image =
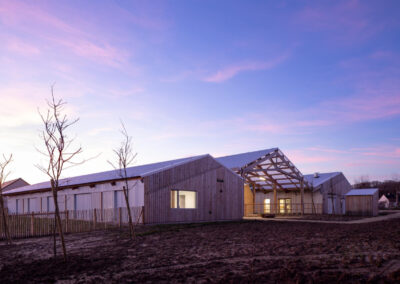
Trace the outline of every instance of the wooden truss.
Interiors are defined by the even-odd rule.
[[[253,191],[274,191],[274,199],[276,199],[276,190],[285,191],[301,191],[301,202],[304,208],[304,188],[311,188],[310,186],[301,173],[294,165],[279,149],[275,149],[275,150],[236,170],[242,176],[251,187]],[[278,200],[273,200],[276,205]]]

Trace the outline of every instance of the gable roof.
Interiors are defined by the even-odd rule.
[[[312,184],[315,189],[317,187],[329,180],[341,174],[341,172],[331,172],[329,173],[318,173],[318,178],[314,177],[314,174],[310,174],[304,175],[304,178],[308,181],[310,185]]]
[[[161,162],[142,165],[127,168],[127,174],[128,178],[138,178],[147,176],[163,170],[205,157],[209,154],[205,155],[202,155],[185,158]],[[60,179],[59,184],[60,187],[68,187],[81,185],[116,180],[121,179],[120,171],[118,170],[114,170],[91,174],[85,175],[62,179]],[[5,195],[10,195],[34,191],[47,190],[51,188],[50,182],[49,181],[45,182],[39,183],[33,185],[25,186],[10,190],[5,193]]]
[[[9,191],[17,187],[21,187],[20,185],[16,184],[16,183],[20,181],[21,182],[26,185],[30,185],[26,181],[21,178],[18,178],[16,179],[4,182],[2,185],[2,190],[4,194],[7,191]]]
[[[378,201],[379,202],[389,202],[389,199],[383,194]]]
[[[349,191],[346,195],[347,196],[357,196],[370,195],[374,195],[378,190],[378,188],[370,188],[366,189],[353,189]]]
[[[262,150],[243,153],[225,156],[216,158],[216,160],[228,168],[233,170],[237,170],[264,156],[273,152],[279,148],[272,148],[270,149],[266,149]]]
[[[12,184],[18,180],[19,179],[15,179],[13,180],[7,181],[2,184],[2,189],[5,189]]]
[[[217,160],[245,178],[247,183],[252,185],[259,190],[272,190],[276,185],[277,189],[284,190],[295,189],[300,191],[302,184],[307,187],[309,185],[307,180],[303,180],[303,175],[296,167],[282,152],[278,147],[273,148],[250,152],[221,157],[217,158]]]

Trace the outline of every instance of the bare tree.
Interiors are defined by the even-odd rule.
[[[311,195],[312,211],[313,215],[314,213],[315,215],[316,211],[314,200],[314,186],[312,182],[311,181],[309,188]]]
[[[75,139],[68,136],[66,132],[71,126],[78,122],[79,118],[71,120],[68,118],[64,111],[65,102],[61,99],[56,100],[54,96],[54,88],[52,85],[51,90],[51,100],[47,102],[48,108],[46,113],[44,114],[39,111],[39,114],[42,120],[44,128],[41,132],[40,135],[45,147],[45,151],[37,150],[46,157],[47,162],[46,166],[36,165],[36,167],[46,174],[50,178],[51,188],[55,210],[55,219],[57,228],[61,242],[64,259],[66,262],[67,258],[67,254],[60,213],[58,202],[58,192],[60,188],[60,178],[64,170],[70,167],[83,163],[85,161],[75,162],[74,159],[78,154],[82,153],[82,147],[71,147]]]
[[[132,145],[132,137],[128,133],[125,127],[123,122],[121,120],[121,129],[120,131],[123,137],[123,138],[119,147],[113,150],[116,158],[116,163],[112,163],[111,161],[108,161],[111,166],[118,171],[119,177],[124,180],[123,192],[128,214],[130,234],[130,238],[133,239],[134,237],[134,229],[129,199],[129,192],[130,188],[129,183],[129,177],[127,172],[127,168],[133,163],[138,153],[134,153]]]
[[[8,214],[7,209],[6,211],[5,204],[3,194],[3,185],[6,181],[10,173],[7,169],[9,165],[12,161],[12,154],[7,158],[3,153],[3,161],[0,161],[0,208],[3,221],[3,225],[6,238],[7,242],[7,244],[11,244],[12,242],[7,220]]]
[[[330,179],[330,182],[328,195],[330,195],[331,202],[332,206],[332,214],[335,215],[335,201],[336,195],[334,189],[334,187],[332,179]]]

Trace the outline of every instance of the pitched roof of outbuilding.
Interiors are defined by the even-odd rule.
[[[374,195],[378,190],[378,188],[368,188],[366,189],[353,189],[346,193],[346,196],[357,196],[370,195]]]
[[[15,185],[14,185],[17,181],[21,181],[27,185],[29,185],[30,184],[26,182],[26,181],[21,178],[17,178],[17,179],[10,180],[3,183],[2,186],[2,190],[4,194],[7,191],[9,191],[15,188]]]
[[[15,179],[13,180],[7,181],[2,184],[2,188],[4,189],[18,180],[20,179]]]

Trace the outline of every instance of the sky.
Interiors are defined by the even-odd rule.
[[[32,184],[49,179],[34,165],[47,163],[37,150],[44,146],[38,134],[43,127],[38,112],[46,110],[46,99],[50,98],[50,87],[54,84],[55,96],[68,102],[65,111],[69,117],[80,119],[69,131],[70,137],[75,137],[75,146],[84,148],[81,158],[90,159],[85,164],[68,169],[62,174],[67,177],[113,169],[107,161],[114,161],[113,149],[118,147],[122,138],[119,132],[121,119],[133,138],[135,150],[138,154],[135,165],[209,153],[215,157],[275,147],[279,147],[302,173],[342,171],[351,183],[362,178],[384,180],[400,177],[400,1],[133,1],[0,1],[0,154],[14,154],[10,178],[22,177]]]

